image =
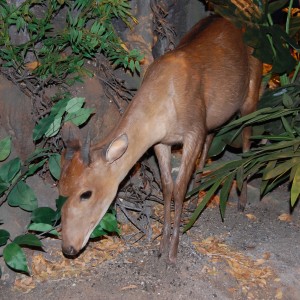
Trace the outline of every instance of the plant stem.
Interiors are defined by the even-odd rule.
[[[295,83],[293,82],[295,81],[300,69],[300,61],[298,61],[297,65],[294,72],[293,76],[291,80],[291,83]]]
[[[288,13],[286,22],[286,26],[285,30],[287,34],[289,34],[290,24],[291,13],[292,11],[293,0],[290,0],[288,8]]]

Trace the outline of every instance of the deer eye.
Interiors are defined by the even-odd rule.
[[[88,200],[92,195],[92,191],[87,191],[83,193],[80,195],[80,200],[83,201]]]

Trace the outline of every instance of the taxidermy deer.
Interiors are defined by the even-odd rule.
[[[197,158],[201,153],[200,168],[204,164],[213,135],[213,131],[221,126],[239,112],[242,116],[254,111],[258,100],[262,73],[262,63],[252,56],[252,49],[244,44],[242,38],[242,31],[223,18],[213,16],[200,21],[183,38],[174,50],[162,56],[149,66],[140,88],[115,129],[102,141],[90,146],[89,141],[83,142],[74,128],[69,123],[65,126],[63,134],[66,148],[62,156],[62,172],[59,186],[60,194],[68,198],[62,209],[62,251],[68,255],[75,255],[85,246],[92,231],[104,215],[116,196],[119,184],[142,155],[153,145],[158,160],[161,176],[164,201],[164,222],[160,247],[160,254],[170,263],[176,262],[179,239],[182,208],[188,184],[193,172]],[[171,147],[175,144],[182,144],[182,159],[177,179],[173,181],[171,175]],[[243,131],[243,150],[247,151],[250,145],[249,140],[251,129],[246,127]],[[171,222],[171,200],[175,202],[175,214],[172,229]]]

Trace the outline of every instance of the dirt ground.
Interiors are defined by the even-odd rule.
[[[157,258],[158,239],[151,242],[142,239],[133,244],[114,237],[106,238],[96,242],[90,242],[86,250],[75,260],[66,259],[61,254],[59,240],[46,240],[45,252],[35,252],[32,261],[32,277],[18,276],[13,285],[4,280],[0,281],[1,299],[142,299],[273,299],[284,299],[293,300],[300,299],[300,287],[299,283],[300,273],[300,205],[298,205],[290,216],[289,197],[286,186],[280,187],[260,201],[256,184],[250,184],[248,205],[244,213],[237,212],[235,200],[231,200],[227,207],[225,221],[222,222],[217,204],[212,203],[204,212],[190,232],[181,237],[177,266],[167,268],[165,264]],[[125,225],[123,229],[124,235],[131,231]]]

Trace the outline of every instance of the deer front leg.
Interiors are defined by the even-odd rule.
[[[179,172],[175,182],[173,195],[175,204],[175,215],[174,220],[173,231],[170,248],[169,255],[169,262],[175,264],[177,256],[179,240],[181,218],[182,208],[187,188],[189,182],[194,169],[195,163],[199,153],[202,148],[205,139],[204,135],[197,135],[194,133],[185,138],[183,145],[183,152]]]
[[[170,241],[171,227],[171,203],[173,191],[173,187],[174,183],[171,174],[171,147],[166,145],[160,144],[156,144],[154,148],[157,158],[159,165],[161,177],[162,186],[164,202],[164,221],[162,233],[162,239],[160,245],[159,256],[167,256],[169,252]]]

